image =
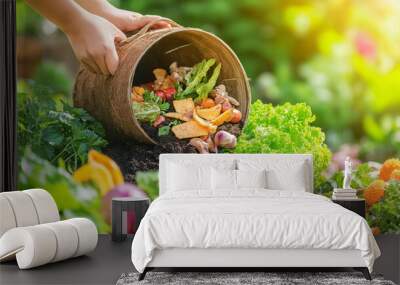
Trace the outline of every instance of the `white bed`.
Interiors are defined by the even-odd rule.
[[[312,155],[259,154],[213,154],[209,155],[187,154],[161,154],[160,159],[160,197],[153,202],[141,223],[132,244],[132,261],[137,270],[142,273],[140,279],[144,278],[146,271],[155,267],[351,267],[361,269],[366,277],[370,277],[374,260],[381,254],[365,220],[360,216],[333,203],[329,199],[313,193],[313,172]],[[264,172],[267,186],[260,188],[257,182]],[[229,187],[229,180],[230,174],[235,175],[235,186]],[[195,169],[199,170],[192,178],[187,169]],[[210,174],[210,184],[204,183],[208,170]],[[218,170],[209,171],[211,165]],[[193,187],[188,187],[187,183],[192,183]]]

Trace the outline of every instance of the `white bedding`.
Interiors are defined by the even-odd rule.
[[[366,221],[358,215],[335,204],[328,199],[319,195],[304,192],[257,189],[248,189],[237,191],[220,191],[212,193],[195,191],[173,192],[164,194],[153,202],[142,221],[134,238],[132,246],[132,261],[136,269],[141,273],[151,260],[155,249],[176,248],[259,248],[320,249],[359,249],[367,267],[372,271],[374,260],[381,254]]]

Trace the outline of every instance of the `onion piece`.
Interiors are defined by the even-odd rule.
[[[233,135],[226,131],[222,131],[222,130],[216,133],[214,137],[214,141],[215,147],[219,147],[220,146],[226,148],[233,148],[236,146],[237,140],[236,136]]]

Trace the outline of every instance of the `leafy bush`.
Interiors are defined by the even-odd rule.
[[[49,93],[53,99],[55,95],[62,94],[65,98],[69,98],[69,94],[71,93],[72,79],[65,67],[59,64],[55,63],[51,61],[45,61],[40,64],[37,68],[33,77],[34,82],[38,86],[43,86],[44,88],[48,88]]]
[[[382,160],[382,158],[393,157],[400,156],[400,138],[399,134],[400,126],[400,113],[396,115],[385,114],[380,120],[375,119],[371,116],[366,116],[364,119],[363,124],[366,135],[360,144],[361,148],[360,150],[361,156],[368,160]]]
[[[41,25],[43,21],[43,18],[27,5],[24,0],[16,0],[16,18],[18,19],[16,22],[16,29],[17,35],[34,36],[40,34]]]
[[[90,148],[98,150],[108,144],[105,138],[105,133],[103,127],[83,109],[77,108],[73,108],[63,101],[53,100],[39,101],[36,96],[28,94],[18,93],[18,141],[19,153],[23,153],[24,150],[28,145],[34,153],[56,165],[61,162],[70,173],[87,161],[87,154]]]
[[[391,180],[386,186],[383,199],[379,202],[373,205],[369,210],[369,214],[367,218],[369,223],[371,227],[378,227],[381,233],[395,233],[400,234],[400,181],[396,180]]]
[[[105,222],[100,212],[100,198],[96,189],[88,185],[84,186],[75,182],[70,174],[62,168],[56,167],[47,161],[36,156],[28,147],[22,154],[19,165],[18,189],[41,188],[46,189],[53,197],[63,218],[68,218],[81,216],[90,218],[97,226],[99,232],[109,232],[109,227]]]
[[[252,104],[250,114],[242,133],[239,138],[238,143],[234,151],[237,153],[309,153],[313,154],[314,160],[314,169],[315,185],[319,185],[323,180],[321,173],[327,168],[331,157],[331,153],[324,142],[325,138],[324,134],[321,129],[311,125],[316,120],[310,109],[305,103],[293,105],[288,103],[274,107],[270,104],[264,104],[259,100]]]

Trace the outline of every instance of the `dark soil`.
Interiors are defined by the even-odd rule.
[[[127,182],[133,182],[137,171],[158,170],[159,156],[162,153],[196,153],[195,148],[188,144],[188,141],[177,141],[175,137],[173,141],[167,142],[156,145],[138,143],[133,141],[129,143],[121,142],[111,142],[108,147],[104,151],[104,153],[112,158],[120,167]]]
[[[170,135],[159,137],[157,135],[157,129],[146,125],[141,125],[151,137],[157,139],[158,144],[144,144],[136,142],[132,139],[130,142],[120,141],[111,141],[109,145],[104,149],[104,153],[112,158],[120,167],[126,181],[129,182],[134,182],[136,171],[158,170],[159,156],[162,153],[197,153],[196,149],[193,146],[189,145],[189,140],[177,140],[172,133]],[[228,124],[230,123],[219,126],[218,130],[225,130],[238,137],[241,131],[242,123],[236,124]]]

